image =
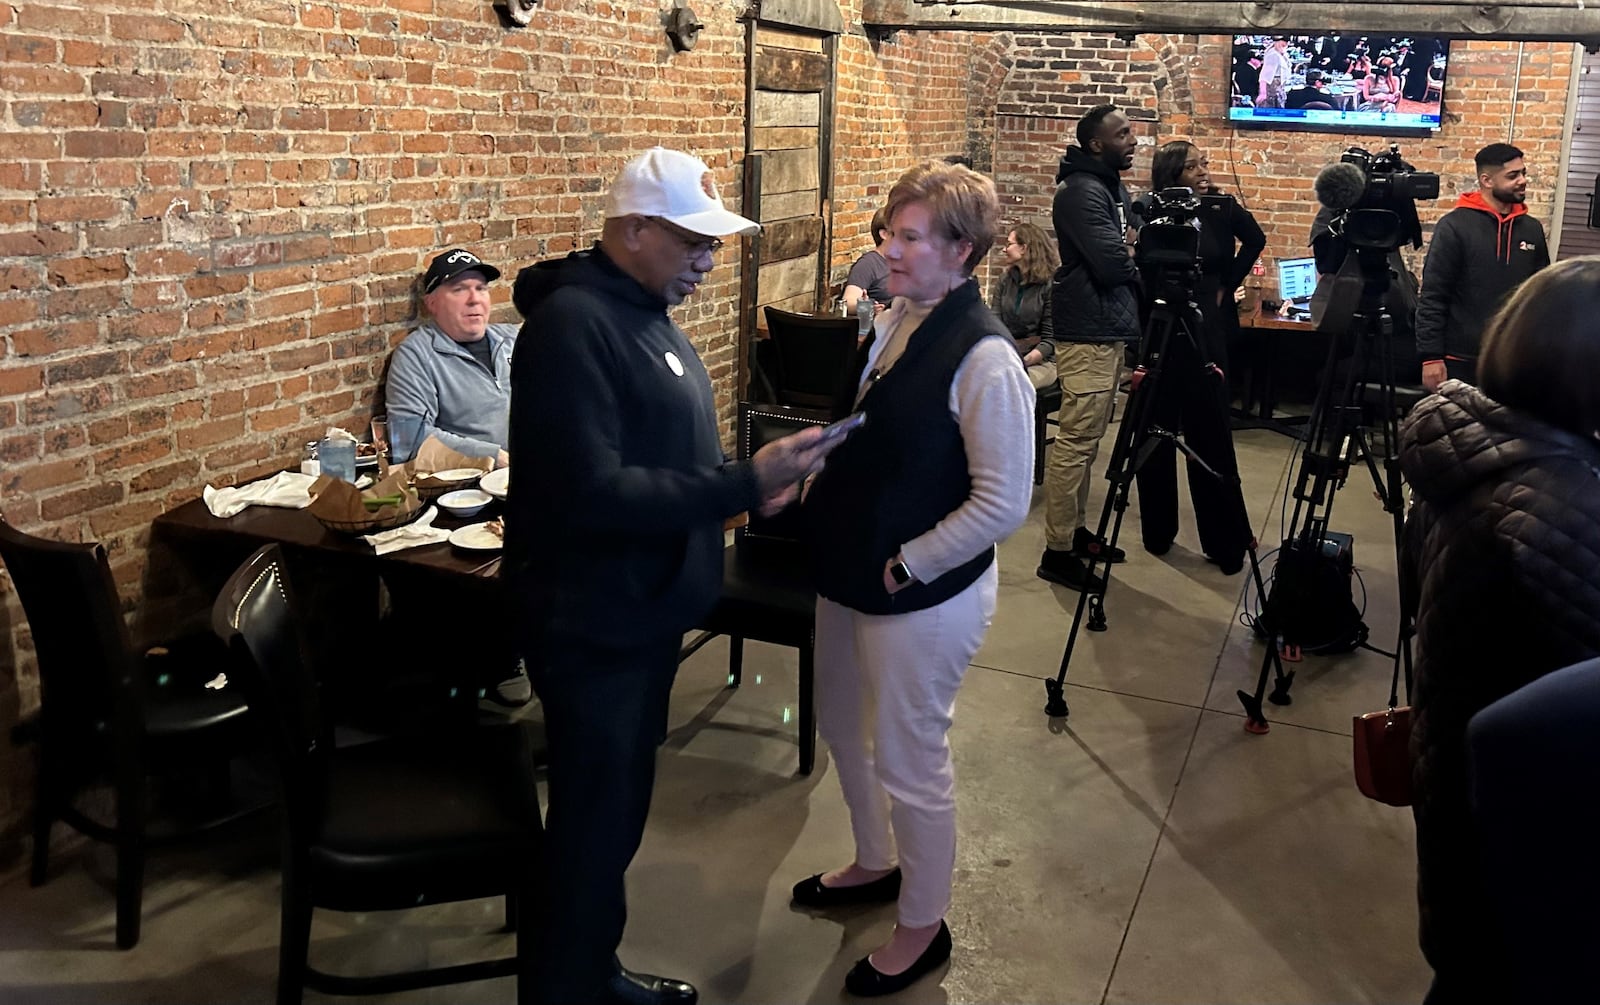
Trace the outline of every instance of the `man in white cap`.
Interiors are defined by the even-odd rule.
[[[711,170],[695,156],[657,147],[627,162],[608,191],[601,241],[592,248],[521,270],[513,299],[525,319],[512,369],[511,468],[505,566],[529,672],[544,707],[549,756],[549,803],[538,961],[529,997],[541,1002],[693,1003],[698,992],[685,982],[626,971],[615,958],[626,918],[624,874],[642,839],[682,636],[714,605],[721,589],[724,519],[756,508],[771,512],[792,499],[797,481],[819,468],[829,448],[815,427],[762,448],[749,462],[725,460],[712,385],[695,349],[667,314],[705,281],[725,235],[753,235],[759,225],[722,207]]]

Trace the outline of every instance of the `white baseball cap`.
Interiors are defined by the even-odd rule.
[[[658,146],[631,159],[618,173],[606,197],[605,215],[607,219],[632,215],[662,218],[692,233],[715,237],[735,234],[747,236],[760,232],[760,224],[726,210],[718,194],[713,174],[703,161],[688,154]]]

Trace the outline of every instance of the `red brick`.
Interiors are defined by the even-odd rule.
[[[36,459],[41,456],[41,437],[37,434],[26,434],[0,439],[0,462],[8,466],[13,466]]]
[[[59,7],[49,4],[32,2],[17,6],[17,23],[19,27],[34,31],[77,36],[94,37],[104,33],[105,17],[94,10],[81,7]]]
[[[100,352],[49,364],[46,368],[46,385],[53,387],[101,378],[127,371],[127,354],[122,352]]]
[[[289,349],[280,350],[270,353],[269,364],[272,370],[280,372],[302,370],[330,360],[330,351],[325,343],[316,342]]]
[[[184,367],[159,371],[154,373],[141,373],[130,376],[122,384],[124,395],[130,399],[140,399],[181,392],[193,389],[198,385],[198,378],[192,369]]]
[[[64,150],[67,156],[98,159],[111,158],[132,158],[144,156],[146,148],[146,136],[143,132],[128,130],[96,130],[85,132],[70,132],[66,134]]]
[[[87,427],[88,439],[91,444],[100,445],[124,438],[129,434],[129,423],[126,416],[115,416],[88,423]]]
[[[38,223],[70,222],[74,223],[95,220],[108,220],[117,216],[122,209],[117,200],[104,196],[53,196],[40,198],[35,205]]]
[[[0,493],[7,496],[22,493],[33,493],[79,481],[88,474],[88,461],[82,457],[72,459],[48,460],[8,469],[0,473]]]
[[[270,431],[284,428],[292,425],[300,420],[301,410],[298,405],[287,405],[274,409],[262,409],[251,412],[249,417],[251,428],[257,431]]]
[[[94,283],[118,281],[126,278],[129,273],[127,264],[122,255],[86,256],[68,259],[59,259],[50,263],[49,275],[51,286],[75,286]]]
[[[193,484],[198,478],[200,470],[200,462],[192,458],[186,458],[171,463],[151,468],[133,477],[129,483],[129,490],[136,494],[167,488],[177,483]]]
[[[0,66],[0,92],[35,95],[46,94],[85,94],[88,82],[81,73],[49,66],[40,66],[21,64]]]
[[[91,320],[50,325],[48,327],[13,333],[11,337],[14,351],[20,356],[37,356],[50,355],[63,350],[95,344],[99,338],[98,325]]]
[[[190,427],[177,429],[177,448],[184,453],[232,439],[245,431],[245,418],[241,415],[235,417],[206,421]]]
[[[40,503],[40,516],[46,520],[59,520],[91,510],[109,506],[121,501],[126,493],[121,483],[102,483],[77,489],[42,499]]]
[[[8,365],[0,369],[0,398],[41,390],[44,385],[44,376],[43,367],[38,365],[26,366]]]
[[[0,234],[0,257],[11,257],[24,258],[55,255],[71,250],[77,246],[74,235],[53,229],[40,229],[28,232]]]
[[[95,472],[102,473],[137,466],[144,466],[171,455],[173,451],[173,442],[170,436],[156,436],[139,441],[117,444],[94,455]]]

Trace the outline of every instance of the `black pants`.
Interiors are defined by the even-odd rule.
[[[657,750],[665,735],[670,691],[677,670],[678,638],[622,650],[608,650],[575,640],[545,640],[528,659],[531,681],[543,705],[548,746],[548,810],[545,823],[547,853],[533,999],[551,1003],[595,1001],[618,966],[615,954],[626,922],[624,875],[641,842],[653,790]]]
[[[1183,434],[1183,442],[1223,477],[1218,480],[1190,461],[1186,463],[1197,528],[1203,552],[1226,569],[1241,561],[1253,536],[1239,481],[1223,378],[1211,370],[1202,370],[1197,348],[1182,331],[1173,331],[1149,416],[1152,424]],[[1143,541],[1152,551],[1163,552],[1175,539],[1179,525],[1175,456],[1177,452],[1171,441],[1162,439],[1136,474]]]

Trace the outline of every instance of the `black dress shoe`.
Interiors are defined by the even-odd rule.
[[[698,999],[698,990],[692,985],[683,981],[647,974],[633,972],[624,968],[609,980],[607,987],[607,1002],[611,1005],[695,1005]]]
[[[792,902],[800,906],[819,908],[871,903],[893,902],[898,898],[901,884],[901,871],[897,868],[887,875],[863,884],[833,887],[823,885],[821,873],[795,884],[792,891]]]
[[[874,997],[893,994],[905,989],[949,959],[952,949],[952,939],[947,925],[941,920],[940,928],[929,945],[912,965],[899,974],[887,975],[880,972],[871,964],[869,955],[858,961],[846,977],[845,988],[851,994],[862,997]]]

